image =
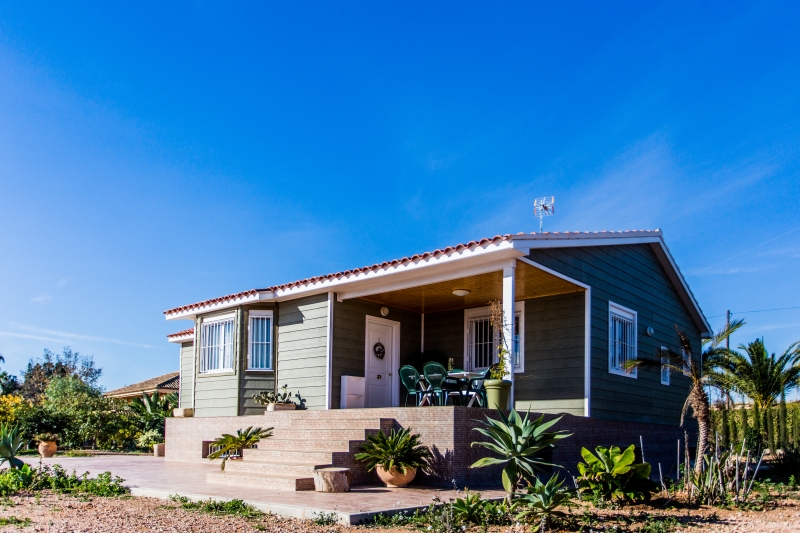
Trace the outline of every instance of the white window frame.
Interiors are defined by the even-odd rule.
[[[247,370],[251,372],[272,372],[274,368],[274,312],[271,310],[251,310],[248,314],[248,337]],[[253,327],[253,318],[269,318],[270,322],[270,338],[268,350],[269,366],[265,368],[263,367],[255,367],[252,365],[253,343],[253,337],[252,333]]]
[[[223,373],[230,373],[234,371],[235,361],[236,313],[230,313],[228,314],[204,318],[201,324],[199,359],[199,374],[203,375]],[[205,352],[207,348],[206,344],[207,328],[221,323],[232,322],[230,339],[225,339],[219,346],[225,346],[230,348],[229,367],[224,366],[226,357],[224,351],[220,356],[220,367],[209,369],[206,359],[207,355]]]
[[[624,368],[618,368],[613,365],[615,342],[612,333],[612,328],[614,317],[616,316],[623,320],[627,320],[632,322],[632,331],[633,333],[631,347],[632,356],[629,360],[634,360],[638,359],[638,316],[637,312],[613,302],[609,301],[608,324],[608,373],[635,379],[639,376],[636,368],[627,373]]]
[[[668,356],[661,355],[661,361],[662,365],[660,369],[660,382],[662,385],[669,386],[671,379],[671,369],[664,364],[668,361]],[[660,350],[662,354],[668,352],[668,348],[664,346],[661,346]]]
[[[470,352],[470,324],[473,319],[489,318],[491,315],[489,306],[485,307],[466,309],[464,313],[464,344],[463,367],[465,371],[477,371],[472,366],[472,360]],[[524,340],[525,324],[524,301],[519,301],[515,303],[515,320],[516,328],[519,332],[512,341],[512,351],[515,344],[517,345],[517,354],[512,354],[512,358],[518,354],[519,358],[518,364],[513,365],[515,374],[524,372],[524,358],[525,345]],[[496,357],[496,346],[493,352],[493,361]],[[485,369],[477,369],[480,371]]]

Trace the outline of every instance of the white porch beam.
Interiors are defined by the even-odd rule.
[[[377,294],[411,288],[426,285],[503,270],[508,267],[514,267],[516,258],[505,258],[499,261],[494,261],[467,266],[463,265],[450,265],[438,272],[416,272],[412,275],[395,280],[387,279],[378,279],[368,284],[364,283],[361,288],[348,291],[337,292],[337,298],[341,301]],[[512,254],[516,253],[511,249]]]
[[[514,382],[513,361],[515,309],[515,273],[516,267],[512,265],[503,268],[502,303],[505,324],[504,325],[504,338],[507,344],[507,351],[504,364],[506,374],[505,379],[510,380],[512,385],[509,397],[510,406],[514,407]]]

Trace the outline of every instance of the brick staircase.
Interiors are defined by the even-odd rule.
[[[372,416],[368,417],[351,414],[346,411],[297,411],[266,413],[264,427],[274,427],[273,437],[260,442],[257,448],[243,450],[243,460],[234,461],[228,460],[224,471],[207,473],[207,483],[255,486],[267,489],[290,491],[314,490],[313,471],[316,467],[333,466],[350,468],[354,485],[378,481],[374,473],[368,473],[360,463],[355,462],[354,457],[369,434],[375,434],[382,429],[387,432],[394,424],[394,420]]]

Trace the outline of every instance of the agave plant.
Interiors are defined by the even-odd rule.
[[[595,449],[596,455],[584,447],[581,451],[585,463],[578,463],[578,469],[581,476],[577,478],[578,488],[592,492],[598,498],[604,501],[617,500],[630,502],[649,501],[652,493],[658,491],[658,485],[650,479],[651,468],[649,463],[635,463],[634,444],[622,451],[619,447],[613,446],[609,448],[599,446]]]
[[[463,498],[456,498],[452,505],[453,511],[456,518],[462,521],[480,524],[485,516],[489,501],[482,498],[480,493],[474,492],[470,492],[466,490]]]
[[[12,426],[8,424],[2,424],[0,427],[0,460],[0,466],[8,462],[11,468],[16,469],[23,466],[24,462],[17,458],[17,455],[25,444],[25,440],[23,434],[16,426]]]
[[[367,441],[362,447],[361,452],[355,455],[355,459],[364,463],[368,471],[372,471],[378,466],[387,471],[397,469],[400,473],[405,474],[407,468],[418,468],[426,465],[431,456],[430,450],[419,442],[420,434],[411,434],[410,428],[403,428],[397,431],[392,429],[388,435],[381,431],[377,434],[367,436]]]
[[[208,455],[209,460],[222,458],[221,470],[224,470],[226,460],[232,455],[246,448],[249,448],[255,445],[261,440],[272,437],[274,428],[270,427],[265,429],[258,427],[255,428],[251,426],[243,430],[238,429],[236,435],[228,434],[224,434],[218,439],[210,444],[218,449]]]
[[[554,447],[556,442],[572,435],[562,431],[547,431],[560,421],[561,417],[544,423],[544,414],[535,420],[531,420],[528,412],[523,419],[513,408],[507,417],[499,410],[499,420],[487,416],[485,422],[480,422],[486,427],[473,429],[490,438],[491,442],[473,442],[472,446],[484,447],[500,457],[484,457],[472,464],[470,468],[476,468],[503,464],[502,481],[509,502],[523,478],[531,482],[538,471],[557,466],[544,461],[545,453]]]
[[[525,518],[532,518],[538,521],[538,531],[545,531],[552,526],[553,518],[564,516],[563,512],[558,510],[559,507],[568,506],[573,502],[573,491],[563,486],[564,482],[560,481],[557,474],[553,474],[549,480],[544,484],[536,477],[534,484],[528,487],[527,494],[513,499],[513,510],[519,510],[516,516],[519,521]]]

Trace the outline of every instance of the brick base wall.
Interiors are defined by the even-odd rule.
[[[500,477],[498,468],[470,469],[470,465],[489,452],[483,448],[470,446],[472,442],[486,439],[473,430],[487,415],[497,417],[497,411],[450,406],[446,407],[361,409],[318,411],[270,412],[259,415],[236,417],[168,418],[166,424],[166,461],[203,462],[203,442],[214,440],[224,433],[233,433],[248,426],[286,428],[301,420],[304,428],[312,428],[322,420],[329,426],[334,419],[351,420],[360,417],[370,421],[379,420],[380,424],[371,424],[369,429],[409,427],[421,436],[421,441],[432,449],[434,459],[431,472],[419,473],[416,483],[439,486],[477,487],[498,486]],[[681,453],[683,457],[683,430],[676,426],[603,420],[563,414],[562,420],[552,429],[569,431],[573,435],[561,441],[553,452],[552,463],[564,466],[571,474],[576,474],[582,446],[593,450],[597,445],[625,447],[635,443],[638,452],[640,435],[644,443],[644,458],[652,464],[654,476],[658,476],[658,463],[661,463],[664,476],[675,477],[677,442],[681,441]],[[351,458],[358,446],[351,446],[350,453],[337,453],[334,458],[335,464],[352,468],[355,484],[380,484],[376,474],[367,472]],[[560,415],[545,415],[547,421]],[[268,440],[261,446],[269,446]]]

